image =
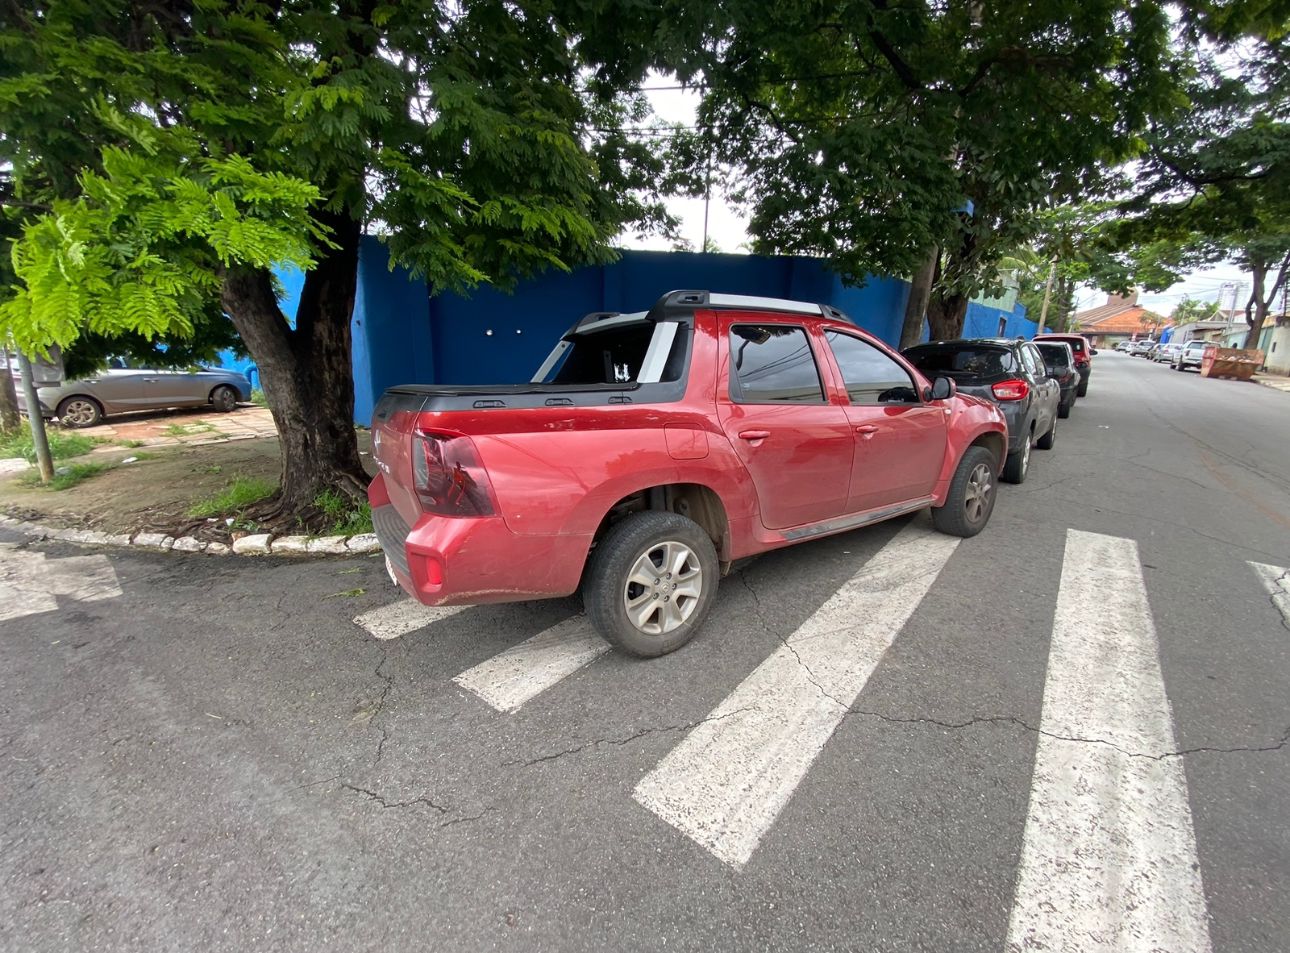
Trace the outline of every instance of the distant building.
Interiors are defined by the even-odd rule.
[[[1073,323],[1078,333],[1083,334],[1095,346],[1112,346],[1120,341],[1154,336],[1157,331],[1168,323],[1166,318],[1149,310],[1137,303],[1137,291],[1126,296],[1109,294],[1105,304],[1078,312],[1073,316]]]

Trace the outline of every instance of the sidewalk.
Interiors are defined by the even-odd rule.
[[[1275,375],[1257,373],[1252,377],[1256,383],[1279,390],[1290,393],[1290,377]]]
[[[190,446],[276,435],[276,430],[269,408],[251,405],[242,405],[230,413],[218,413],[209,408],[152,413],[144,415],[114,417],[97,426],[80,429],[77,433],[106,441],[94,452],[112,452],[124,444],[141,447]]]

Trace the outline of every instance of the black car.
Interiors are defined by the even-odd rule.
[[[1061,393],[1060,385],[1046,370],[1043,358],[1034,344],[1020,339],[986,338],[931,342],[906,349],[904,355],[928,377],[947,376],[955,381],[959,392],[988,399],[998,404],[1006,417],[1009,429],[1009,454],[1000,478],[1011,483],[1023,483],[1028,470],[1032,445],[1047,450],[1054,446]]]
[[[1063,419],[1068,418],[1077,399],[1080,376],[1076,368],[1074,355],[1068,343],[1057,341],[1035,341],[1035,345],[1043,358],[1048,374],[1056,380],[1060,387],[1060,400],[1058,410],[1058,417]]]

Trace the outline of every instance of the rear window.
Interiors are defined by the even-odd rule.
[[[985,345],[964,345],[960,346],[926,346],[910,348],[904,355],[921,371],[929,377],[948,376],[964,383],[1008,376],[1017,373],[1017,363],[1011,351],[1004,348]]]
[[[680,379],[684,371],[690,336],[689,329],[678,322],[656,322],[625,316],[627,320],[611,318],[562,339],[532,379],[532,383],[575,384],[616,384],[672,382]]]
[[[1056,366],[1064,366],[1069,364],[1070,355],[1066,348],[1059,344],[1046,344],[1038,341],[1037,345],[1046,363]]]

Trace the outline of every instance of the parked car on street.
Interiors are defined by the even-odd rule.
[[[1146,339],[1142,339],[1137,341],[1132,342],[1128,351],[1131,356],[1136,356],[1140,357],[1145,356],[1155,344],[1154,340]]]
[[[1161,363],[1172,363],[1173,357],[1182,349],[1182,345],[1171,342],[1167,342],[1158,345],[1151,355],[1152,362]]]
[[[712,604],[719,579],[736,559],[930,508],[934,526],[950,535],[973,536],[986,525],[995,502],[995,481],[1006,452],[1007,422],[994,404],[958,393],[951,377],[928,378],[829,305],[678,290],[665,295],[647,312],[588,314],[565,334],[528,384],[501,386],[405,385],[387,390],[373,411],[373,452],[380,471],[369,489],[373,521],[391,576],[409,594],[428,605],[474,604],[566,596],[581,588],[589,618],[606,640],[635,655],[656,656],[677,649],[693,636]]]
[[[1080,382],[1076,392],[1079,397],[1086,396],[1090,382],[1092,362],[1092,356],[1098,352],[1083,335],[1068,333],[1037,334],[1034,339],[1036,342],[1045,341],[1062,341],[1070,345],[1073,354],[1075,358],[1076,369],[1080,377]]]
[[[1034,344],[1018,339],[988,338],[933,342],[908,348],[903,353],[926,376],[948,376],[955,381],[960,392],[993,401],[999,405],[1007,419],[1009,434],[1008,458],[1000,477],[1007,482],[1020,483],[1027,477],[1032,445],[1047,450],[1055,444],[1061,385],[1046,372],[1043,359]]]
[[[1182,371],[1188,368],[1200,369],[1204,353],[1208,349],[1218,346],[1212,342],[1197,340],[1192,340],[1185,343],[1170,363],[1175,371]]]
[[[1125,340],[1117,343],[1114,348],[1115,351],[1123,352],[1127,351],[1131,348],[1133,341]]]
[[[1076,402],[1079,376],[1075,368],[1074,357],[1069,344],[1063,341],[1038,340],[1034,343],[1043,358],[1047,373],[1058,382],[1060,389],[1060,398],[1058,408],[1058,417],[1063,419],[1068,418]]]
[[[208,405],[221,412],[233,411],[239,401],[250,401],[252,388],[247,378],[241,373],[220,369],[172,370],[114,367],[91,377],[36,388],[42,414],[48,418],[57,418],[64,427],[77,428],[98,424],[105,416],[129,412]],[[25,411],[25,403],[20,392],[17,396]]]

